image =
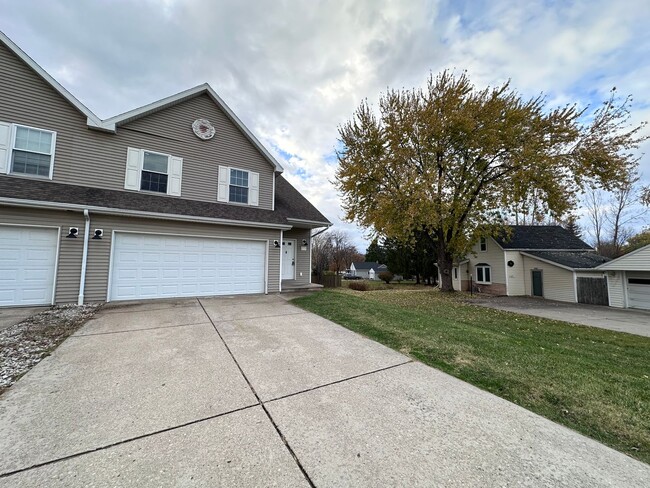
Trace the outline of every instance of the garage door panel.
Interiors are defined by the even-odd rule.
[[[650,273],[638,272],[630,272],[628,276],[627,285],[627,289],[628,307],[649,310],[650,310]]]
[[[146,234],[138,235],[125,234],[118,231],[115,236],[112,266],[111,300],[124,300],[142,298],[197,296],[264,292],[264,273],[266,246],[264,242],[198,237],[188,237]]]
[[[57,229],[45,228],[8,226],[0,226],[0,306],[25,305],[39,305],[52,303],[55,274],[55,270],[58,233]]]

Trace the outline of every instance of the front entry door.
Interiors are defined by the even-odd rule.
[[[532,270],[532,296],[543,297],[543,287],[542,270]]]
[[[283,240],[282,245],[282,280],[291,280],[295,279],[295,254],[296,240]]]

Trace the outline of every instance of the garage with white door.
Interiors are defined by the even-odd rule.
[[[53,303],[59,236],[59,229],[26,226],[0,225],[0,306],[48,305]]]
[[[109,277],[109,301],[162,298],[264,293],[266,288],[266,265],[267,241],[249,240],[120,232],[115,231]]]
[[[628,307],[641,309],[650,310],[650,272],[646,273],[640,272],[627,272],[627,293]]]
[[[650,245],[646,245],[596,268],[607,272],[609,299],[611,307],[631,308],[645,310],[650,310]]]

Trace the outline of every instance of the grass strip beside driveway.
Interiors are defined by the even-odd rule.
[[[434,291],[393,290],[360,292],[346,290],[327,290],[296,299],[293,303],[470,383],[584,434],[642,461],[650,464],[650,338],[484,308],[465,303],[458,294],[450,296]]]

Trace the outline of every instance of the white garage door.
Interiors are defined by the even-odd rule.
[[[263,293],[264,289],[266,242],[210,238],[122,233],[116,232],[114,245],[111,277],[110,300],[129,300],[133,299],[179,297]]]
[[[54,286],[58,233],[58,229],[31,227],[9,226],[0,225],[0,306],[40,305],[52,303]]]
[[[628,299],[628,306],[631,308],[645,309],[650,310],[650,273],[635,272],[637,273],[628,272],[628,279],[627,289]]]

